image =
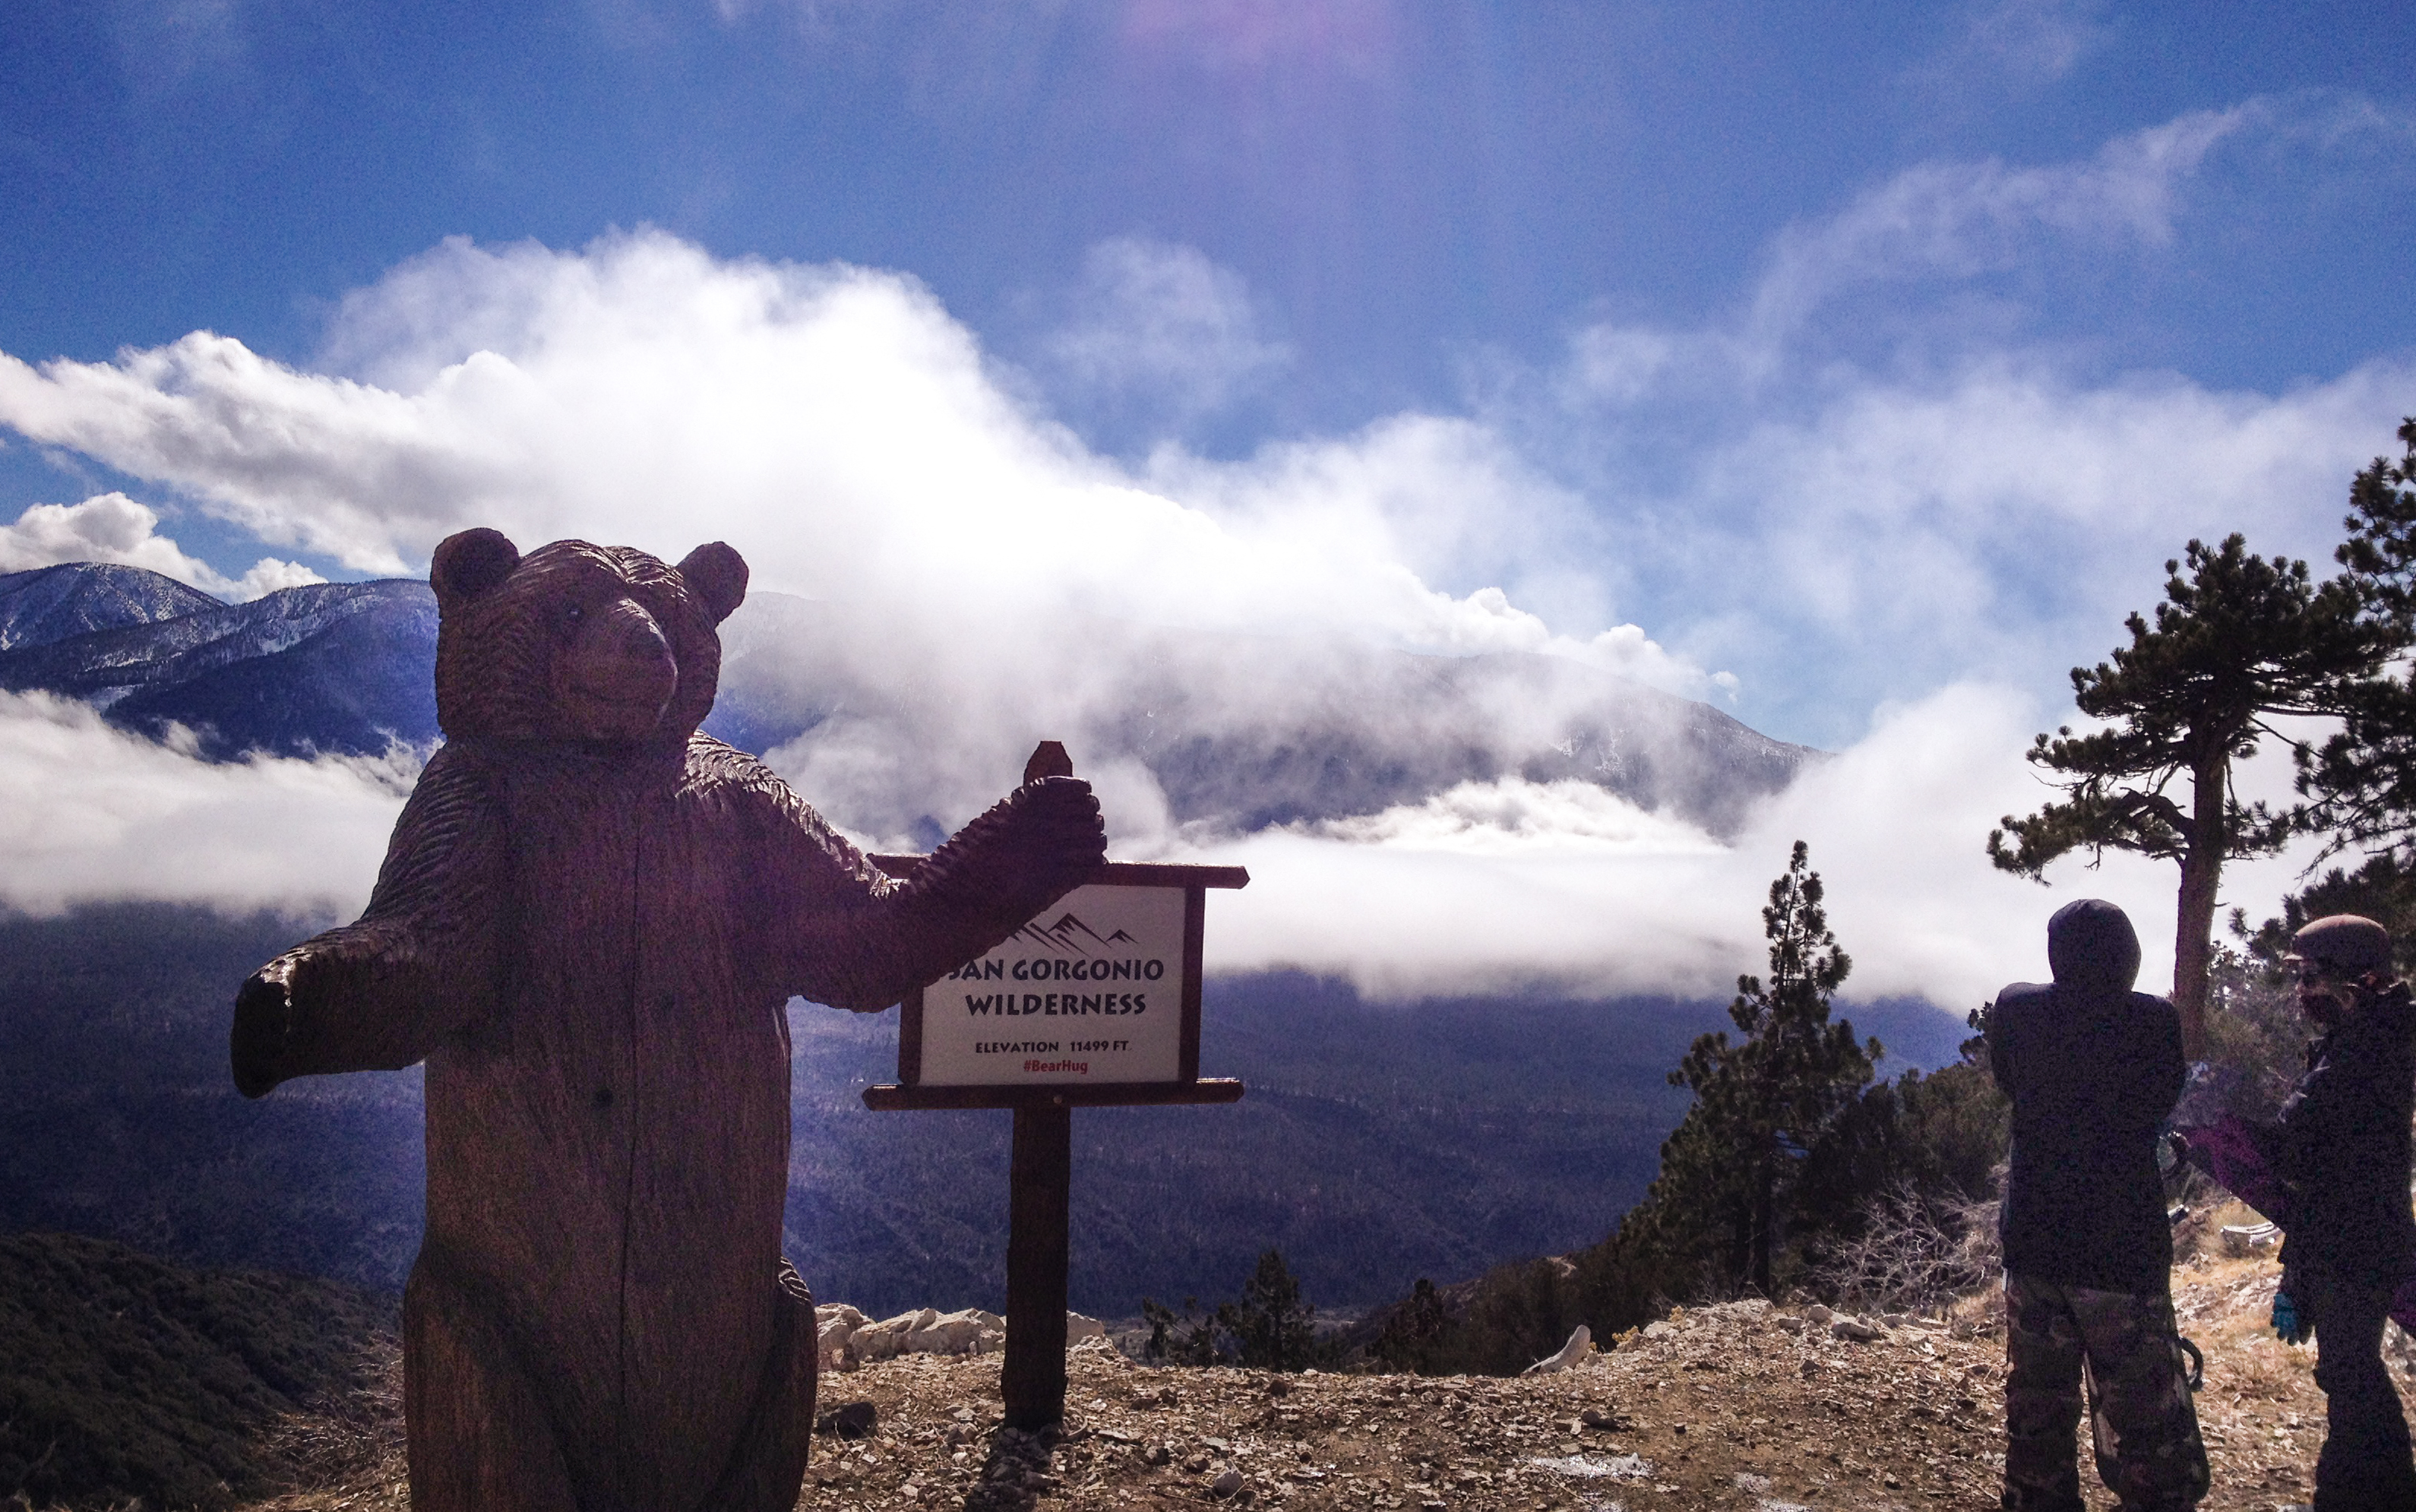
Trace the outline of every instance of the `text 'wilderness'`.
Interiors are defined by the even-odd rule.
[[[1138,1015],[1147,1011],[1146,993],[1024,993],[1019,1005],[1017,994],[967,995],[964,1000],[966,1012],[973,1016],[1023,1016]]]

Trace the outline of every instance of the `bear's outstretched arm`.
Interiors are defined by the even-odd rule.
[[[1072,778],[1047,778],[1026,784],[967,825],[902,882],[881,880],[844,839],[831,834],[809,809],[791,798],[802,820],[792,835],[793,855],[812,875],[770,922],[783,992],[857,1011],[877,1011],[900,1000],[907,991],[985,952],[1095,871],[1104,860],[1104,831],[1098,806],[1087,783]]]
[[[368,908],[358,921],[317,935],[258,970],[238,990],[231,1043],[232,1068],[238,1090],[254,1098],[296,1075],[406,1066],[419,1060],[445,1036],[486,1012],[492,1000],[505,856],[502,815],[468,753],[449,746],[430,759],[399,821]]]

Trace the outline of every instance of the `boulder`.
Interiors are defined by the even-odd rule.
[[[1592,1353],[1591,1332],[1587,1324],[1579,1323],[1560,1351],[1547,1358],[1536,1362],[1522,1371],[1522,1375],[1550,1374],[1567,1369],[1581,1362]]]
[[[865,1325],[867,1320],[860,1310],[846,1305],[823,1305],[816,1308],[818,1349],[823,1363],[826,1368],[837,1365],[854,1333]]]
[[[1001,1347],[1004,1338],[1004,1319],[995,1314],[971,1308],[933,1317],[929,1323],[911,1332],[905,1340],[904,1353],[944,1354],[979,1353]]]
[[[848,1440],[859,1440],[872,1435],[878,1429],[879,1414],[876,1403],[867,1400],[842,1404],[821,1414],[815,1421],[815,1433]]]
[[[1004,1348],[1006,1323],[1001,1315],[972,1308],[944,1314],[928,1308],[870,1323],[860,1310],[846,1305],[825,1305],[816,1308],[819,1350],[824,1367],[839,1368],[911,1354],[955,1354],[989,1353]],[[1069,1310],[1066,1316],[1066,1346],[1113,1347],[1102,1322]]]
[[[935,1310],[928,1308],[864,1325],[856,1330],[849,1343],[850,1351],[860,1359],[868,1362],[891,1358],[907,1352],[907,1341],[914,1333],[930,1327],[940,1316]]]

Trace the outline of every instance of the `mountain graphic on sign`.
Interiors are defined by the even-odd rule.
[[[1104,936],[1069,910],[1052,924],[1043,925],[1036,922],[1025,925],[1010,939],[1024,941],[1053,951],[1088,956],[1120,943],[1127,945],[1137,944],[1128,932],[1120,928]]]

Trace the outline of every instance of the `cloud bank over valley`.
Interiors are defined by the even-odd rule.
[[[326,919],[362,907],[418,764],[405,752],[392,758],[256,756],[232,763],[204,763],[186,741],[156,742],[114,729],[83,703],[47,695],[0,692],[0,789],[20,796],[0,808],[0,900],[13,910],[50,915],[78,903],[127,900],[205,904],[234,913],[271,910]]]

